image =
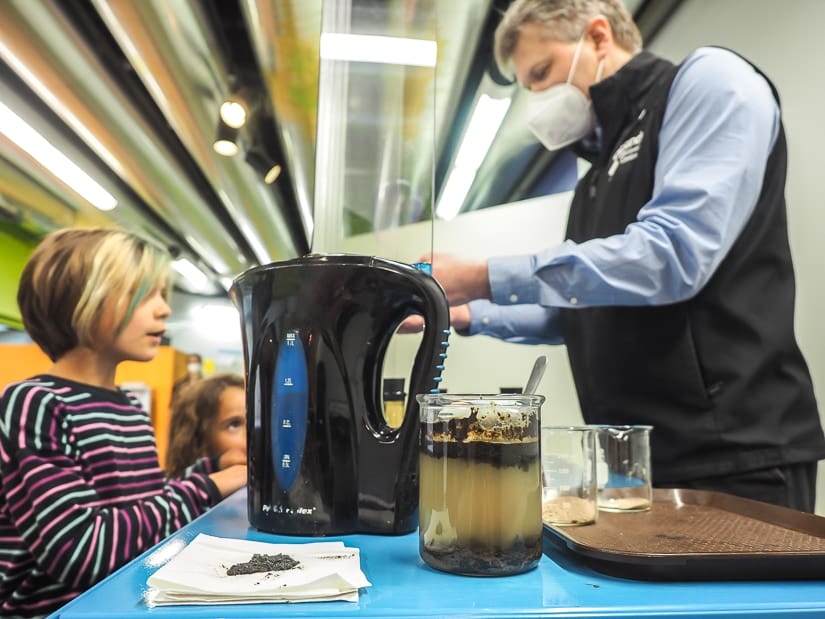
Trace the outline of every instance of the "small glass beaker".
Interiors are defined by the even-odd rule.
[[[543,426],[541,430],[542,478],[542,519],[547,524],[557,526],[582,525],[596,522],[598,513],[597,502],[596,457],[595,430],[586,426]]]
[[[600,510],[615,512],[633,512],[650,510],[652,503],[652,476],[649,435],[653,427],[648,425],[593,425],[596,432],[598,456],[597,462],[598,496],[598,505]]]
[[[542,550],[541,494],[539,420],[544,396],[519,394],[479,395],[427,394],[416,396],[420,406],[419,533],[420,555],[427,564],[439,570],[465,575],[494,576],[522,573],[538,565]]]

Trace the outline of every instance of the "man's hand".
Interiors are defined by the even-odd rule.
[[[434,253],[432,257],[432,275],[441,285],[451,306],[461,305],[475,299],[490,299],[491,293],[486,260],[477,261],[462,259],[448,253]],[[419,259],[423,261],[430,260],[430,255],[428,254]]]
[[[450,326],[459,331],[469,328],[471,317],[469,306],[465,304],[457,306],[450,307]],[[413,334],[422,332],[426,326],[423,317],[419,315],[414,315],[406,318],[399,326],[396,333],[401,334]]]
[[[414,315],[406,318],[399,326],[396,332],[399,334],[413,334],[423,332],[425,324],[423,317],[419,315]]]
[[[471,312],[469,306],[465,304],[450,307],[450,323],[452,328],[459,332],[469,329],[471,321]]]

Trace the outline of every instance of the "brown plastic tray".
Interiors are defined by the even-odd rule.
[[[614,513],[601,511],[595,524],[567,527],[544,526],[544,552],[559,563],[570,561],[613,576],[645,580],[760,580],[825,579],[825,518],[770,504],[716,492],[681,489],[654,489],[652,509],[645,512]]]

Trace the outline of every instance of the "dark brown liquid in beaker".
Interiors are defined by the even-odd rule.
[[[494,576],[519,573],[534,568],[540,559],[542,530],[539,444],[536,429],[499,436],[502,442],[492,441],[489,432],[474,432],[472,428],[459,428],[452,422],[422,424],[420,464],[420,523],[419,536],[421,557],[435,569],[461,574]]]

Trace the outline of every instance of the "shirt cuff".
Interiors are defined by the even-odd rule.
[[[491,299],[494,304],[505,306],[519,304],[539,304],[539,292],[535,276],[532,255],[526,255],[493,257],[488,259],[488,274],[491,291]]]
[[[468,328],[457,332],[460,335],[476,335],[483,332],[487,329],[491,322],[495,323],[495,316],[493,315],[497,309],[494,304],[486,300],[475,300],[468,303],[470,311],[470,323]]]

